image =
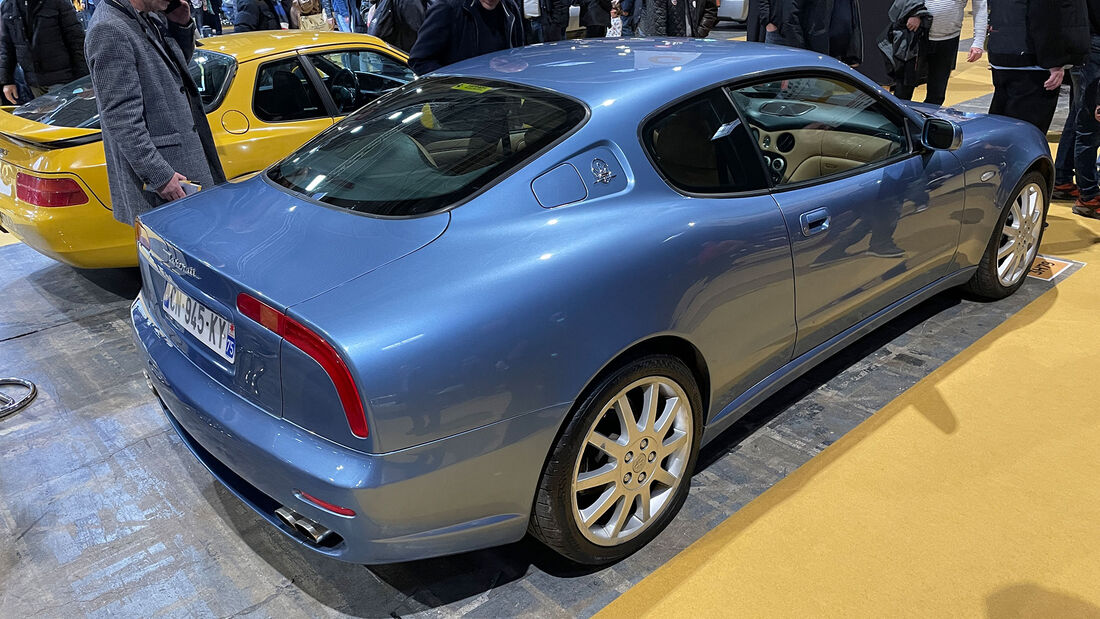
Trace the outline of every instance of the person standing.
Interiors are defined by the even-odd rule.
[[[522,20],[522,9],[517,0],[435,0],[428,7],[426,16],[410,53],[409,65],[417,75],[421,75],[465,59],[510,48],[522,47],[525,43],[525,35]]]
[[[1100,86],[1100,0],[1087,0],[1086,6],[1090,35],[1090,48],[1085,63],[1072,69],[1072,80],[1076,87],[1074,94],[1074,121],[1073,166],[1077,181],[1078,195],[1073,208],[1074,213],[1083,216],[1100,219],[1100,188],[1097,176],[1097,157],[1100,146],[1100,123],[1095,115],[1100,102],[1097,91]]]
[[[611,24],[611,0],[580,0],[579,24],[585,28],[585,38],[598,38],[605,37]]]
[[[543,22],[543,42],[549,42],[565,40],[569,21],[569,14],[570,0],[544,0],[542,7],[543,12],[545,13]]]
[[[234,27],[234,33],[269,30],[279,30],[283,28],[282,24],[287,24],[288,28],[298,28],[291,20],[291,5],[283,0],[238,0],[237,11]]]
[[[331,10],[338,30],[342,32],[357,32],[359,28],[359,14],[360,16],[359,3],[355,0],[331,0]]]
[[[1049,130],[1057,105],[1065,67],[1082,63],[1089,49],[1089,29],[1084,0],[989,0],[989,24],[988,55],[993,74],[994,95],[988,113],[1012,117],[1032,124],[1045,134]]]
[[[764,43],[780,44],[809,50],[834,57],[852,66],[861,64],[863,57],[863,39],[858,0],[759,0],[758,10],[760,22],[764,23]]]
[[[27,84],[36,98],[89,73],[84,51],[84,30],[74,7],[69,0],[6,0],[0,7],[0,81],[3,85],[4,96],[12,105],[19,102],[18,89],[15,79],[16,66],[21,67]]]
[[[647,0],[646,7],[642,15],[639,27],[645,36],[695,37],[700,38],[706,37],[717,22],[717,13],[718,9],[716,0]]]
[[[983,55],[988,25],[988,10],[986,0],[925,0],[926,8],[932,15],[932,23],[930,28],[924,61],[927,69],[927,93],[924,102],[936,105],[942,105],[945,99],[949,78],[955,67],[966,5],[970,2],[974,16],[974,25],[973,38],[969,48],[967,62],[972,63],[980,59]]]
[[[617,13],[613,17],[617,16],[621,19],[622,25],[621,37],[634,37],[638,30],[641,16],[644,6],[643,0],[621,0]]]
[[[226,181],[198,90],[187,67],[195,48],[195,26],[188,1],[179,5],[170,13],[164,14],[170,0],[105,0],[94,14],[85,45],[98,111],[114,218],[132,226],[137,216],[172,200],[185,197],[184,183],[193,182],[205,188]]]

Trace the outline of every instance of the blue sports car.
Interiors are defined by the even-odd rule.
[[[1021,285],[1040,244],[1053,171],[1044,135],[1016,120],[905,105],[846,66],[811,53],[765,45],[712,41],[607,39],[538,45],[469,60],[433,73],[371,103],[252,180],[218,187],[143,216],[137,230],[144,288],[132,307],[133,328],[153,387],[182,440],[217,478],[276,528],[320,553],[361,564],[402,561],[514,542],[529,532],[571,560],[595,564],[622,559],[655,537],[683,505],[699,449],[762,400],[830,354],[938,291],[960,285],[987,299],[1010,295]]]

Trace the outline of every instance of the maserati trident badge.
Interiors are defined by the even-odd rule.
[[[596,157],[592,162],[591,169],[593,175],[596,183],[609,184],[612,179],[616,177],[616,176],[606,162]]]

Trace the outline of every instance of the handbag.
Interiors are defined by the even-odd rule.
[[[311,16],[321,14],[323,10],[322,4],[320,0],[293,0],[293,4],[297,7],[302,16]]]
[[[308,15],[302,14],[299,19],[301,30],[316,31],[331,31],[334,29],[322,13]]]

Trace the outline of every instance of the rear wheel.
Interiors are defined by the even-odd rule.
[[[1037,254],[1041,242],[1049,200],[1046,195],[1046,180],[1038,172],[1031,172],[1022,179],[1009,203],[1003,209],[989,244],[974,275],[967,285],[967,289],[975,295],[989,299],[999,299],[1011,295],[1021,286]]]
[[[532,533],[555,551],[579,563],[596,564],[611,562],[630,555],[654,538],[672,519],[685,500],[698,451],[701,428],[701,400],[696,382],[687,367],[675,357],[656,355],[636,360],[603,379],[585,400],[567,426],[551,454],[540,482],[531,523]]]

